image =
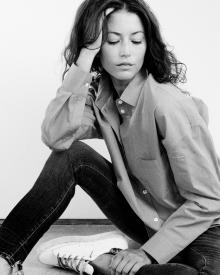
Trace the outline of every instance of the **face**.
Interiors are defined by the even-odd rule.
[[[114,80],[128,81],[132,80],[142,67],[147,46],[145,37],[144,28],[140,19],[135,13],[131,13],[125,10],[120,10],[111,14],[108,20],[107,25],[107,41],[103,45],[100,52],[100,60],[103,67],[110,75]]]

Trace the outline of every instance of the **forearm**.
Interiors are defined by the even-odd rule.
[[[219,216],[219,201],[210,201],[208,198],[201,206],[193,201],[188,200],[181,206],[165,221],[160,230],[155,233],[146,243],[141,246],[141,248],[151,255],[158,263],[162,264],[166,263],[170,260],[186,247],[200,235],[206,231],[212,224],[215,219]]]
[[[82,48],[80,52],[80,54],[76,62],[76,65],[81,69],[86,72],[90,72],[91,70],[92,64],[94,60],[96,53],[95,51],[86,49],[87,48]]]
[[[60,143],[64,144],[64,141],[69,143],[70,145],[71,141],[69,137],[75,135],[73,134],[77,131],[81,124],[85,107],[86,100],[88,93],[88,85],[91,81],[92,77],[90,74],[83,71],[75,65],[72,65],[67,74],[63,82],[62,86],[58,89],[56,97],[52,100],[47,108],[44,119],[42,125],[42,139],[46,145],[52,148],[56,147],[58,143],[61,147]],[[65,147],[69,147],[66,144]]]

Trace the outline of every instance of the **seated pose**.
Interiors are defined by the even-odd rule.
[[[168,49],[161,36],[158,21],[144,0],[86,0],[79,7],[70,37],[70,41],[64,52],[66,63],[62,84],[47,109],[42,125],[42,140],[52,151],[33,187],[8,215],[0,229],[0,275],[7,275],[16,263],[21,265],[35,244],[64,211],[74,195],[77,183],[88,194],[117,228],[140,245],[137,249],[128,248],[120,250],[112,256],[109,268],[111,274],[200,274],[220,274],[220,177],[219,162],[208,127],[208,115],[206,105],[178,87],[178,83],[185,82],[185,65],[177,60],[174,54]],[[91,138],[104,138],[111,157],[111,163],[80,140]]]

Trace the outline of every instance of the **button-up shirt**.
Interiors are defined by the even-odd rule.
[[[72,65],[55,97],[48,106],[42,126],[42,139],[49,148],[56,150],[67,150],[74,140],[93,138],[103,138],[109,151],[117,181],[117,185],[132,208],[145,224],[151,238],[141,247],[160,263],[166,263],[211,226],[220,225],[220,178],[219,161],[208,128],[208,113],[205,104],[200,100],[189,96],[171,83],[162,84],[157,82],[150,73],[148,76],[139,72],[129,84],[119,98],[108,75],[104,75],[100,78],[98,89],[94,89],[91,73],[86,73],[76,66]]]

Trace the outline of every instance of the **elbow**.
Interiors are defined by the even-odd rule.
[[[41,139],[44,144],[52,150],[61,151],[68,150],[72,143],[75,139],[74,131],[66,131],[61,133],[61,132],[54,129],[53,129],[44,123],[43,123],[41,127]]]
[[[73,140],[67,139],[61,139],[59,140],[49,139],[48,136],[46,136],[42,134],[41,138],[43,143],[50,149],[54,151],[63,151],[68,150],[71,145],[72,141]]]
[[[41,139],[44,144],[52,150],[64,150],[68,149],[65,143],[54,134],[50,127],[46,126],[44,122],[41,127]]]
[[[55,142],[54,136],[51,133],[49,125],[44,121],[43,122],[41,126],[41,139],[45,145],[49,147],[51,149],[53,149]]]

